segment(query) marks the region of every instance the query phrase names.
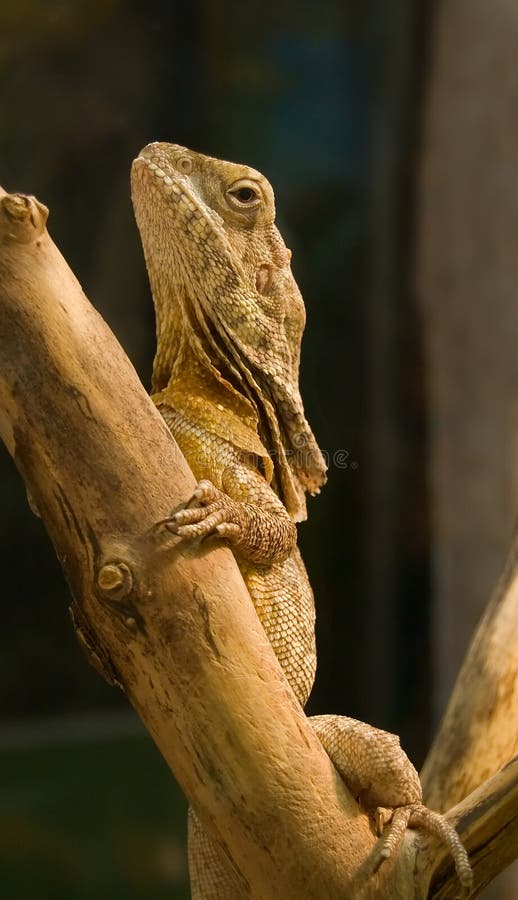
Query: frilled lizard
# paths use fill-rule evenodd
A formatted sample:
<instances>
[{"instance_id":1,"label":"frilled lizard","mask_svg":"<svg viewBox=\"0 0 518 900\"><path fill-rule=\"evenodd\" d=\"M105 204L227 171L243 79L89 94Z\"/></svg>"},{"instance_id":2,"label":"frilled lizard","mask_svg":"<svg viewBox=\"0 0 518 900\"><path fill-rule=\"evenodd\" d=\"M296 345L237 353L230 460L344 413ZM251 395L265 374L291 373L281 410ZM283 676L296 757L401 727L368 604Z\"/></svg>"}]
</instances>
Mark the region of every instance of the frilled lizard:
<instances>
[{"instance_id":1,"label":"frilled lizard","mask_svg":"<svg viewBox=\"0 0 518 900\"><path fill-rule=\"evenodd\" d=\"M290 268L291 255L275 225L274 191L265 177L253 169L212 158L176 145L154 142L144 148L132 167L132 195L156 308L157 346L152 379L153 398L199 482L192 498L167 521L170 528L185 539L218 535L231 546L258 615L288 681L301 704L305 704L313 683L316 663L313 596L296 541L296 523L306 518L305 493L316 494L326 479L326 465L304 414L298 383L300 344L305 321L304 303ZM397 737L346 717L318 716L310 720L323 745L354 796L373 817L381 835L372 860L373 869L396 849L409 825L435 834L450 846L461 883L467 888L472 880L467 854L448 820L424 807L418 774L401 749ZM193 899L237 900L242 895L232 864L204 832L194 812L189 813L189 862Z\"/></svg>"}]
</instances>

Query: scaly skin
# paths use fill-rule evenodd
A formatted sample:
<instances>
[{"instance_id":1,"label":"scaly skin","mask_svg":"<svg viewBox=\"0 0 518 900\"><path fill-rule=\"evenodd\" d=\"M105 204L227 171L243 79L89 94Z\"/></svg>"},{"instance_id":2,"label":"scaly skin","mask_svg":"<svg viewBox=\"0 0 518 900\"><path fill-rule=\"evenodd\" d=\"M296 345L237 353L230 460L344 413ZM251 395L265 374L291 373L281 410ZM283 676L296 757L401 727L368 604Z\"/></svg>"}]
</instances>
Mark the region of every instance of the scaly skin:
<instances>
[{"instance_id":1,"label":"scaly skin","mask_svg":"<svg viewBox=\"0 0 518 900\"><path fill-rule=\"evenodd\" d=\"M199 482L193 497L167 520L169 528L187 539L218 535L232 547L260 620L294 692L303 706L312 687L316 663L313 595L296 545L296 522L306 518L305 492L317 493L325 480L325 463L304 414L298 384L300 345L305 319L304 304L290 268L291 255L275 225L274 194L268 181L256 170L199 154L176 145L157 143L145 146L132 168L132 196L154 298L157 322L157 349L153 370L153 398ZM375 817L379 832L389 823L371 860L373 869L397 848L408 824L436 834L451 847L462 884L468 886L472 875L464 848L448 822L423 806L419 777L393 736L346 717L320 716L311 720L320 740L354 795ZM189 862L193 900L239 900L244 894L239 875L222 851L204 832L193 810L189 816Z\"/></svg>"}]
</instances>

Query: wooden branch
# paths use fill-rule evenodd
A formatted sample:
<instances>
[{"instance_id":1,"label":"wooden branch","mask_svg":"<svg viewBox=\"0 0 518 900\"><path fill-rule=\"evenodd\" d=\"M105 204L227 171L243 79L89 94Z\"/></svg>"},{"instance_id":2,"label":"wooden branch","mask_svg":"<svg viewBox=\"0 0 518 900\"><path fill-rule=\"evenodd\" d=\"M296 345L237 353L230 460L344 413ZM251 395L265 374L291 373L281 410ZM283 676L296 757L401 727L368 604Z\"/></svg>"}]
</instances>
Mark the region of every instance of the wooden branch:
<instances>
[{"instance_id":1,"label":"wooden branch","mask_svg":"<svg viewBox=\"0 0 518 900\"><path fill-rule=\"evenodd\" d=\"M475 896L518 856L518 761L518 757L488 780L448 813L448 818L457 829L464 844L468 849L474 873L474 887L471 896ZM433 900L454 900L458 895L458 882L450 856L443 846L438 848L436 843L429 840L421 846L417 856L416 878L426 883L426 892L422 894Z\"/></svg>"},{"instance_id":2,"label":"wooden branch","mask_svg":"<svg viewBox=\"0 0 518 900\"><path fill-rule=\"evenodd\" d=\"M244 896L266 900L298 896L310 900L383 897L414 898L421 882L435 880L437 846L424 857L419 882L415 875L417 836L408 834L399 857L384 864L375 876L365 877L363 865L374 842L368 826L321 747L289 687L260 624L231 552L208 542L195 548L153 526L193 491L194 477L115 338L90 304L45 229L47 210L34 199L0 192L0 435L11 453L52 540L74 596L74 617L80 640L87 645L91 660L109 680L123 687L209 833L226 849L240 874ZM500 800L494 795L487 813L487 838L498 842Z\"/></svg>"},{"instance_id":3,"label":"wooden branch","mask_svg":"<svg viewBox=\"0 0 518 900\"><path fill-rule=\"evenodd\" d=\"M515 545L493 598L478 627L459 675L442 723L425 764L421 775L426 803L434 809L445 811L460 801L497 771L518 753L518 578L517 549Z\"/></svg>"},{"instance_id":4,"label":"wooden branch","mask_svg":"<svg viewBox=\"0 0 518 900\"><path fill-rule=\"evenodd\" d=\"M191 494L195 479L113 335L86 299L79 284L45 230L47 210L33 198L2 193L0 204L0 433L16 463L51 538L71 588L79 634L97 667L121 684L208 831L227 848L241 874L246 895L264 898L338 898L347 895L346 885L374 842L367 825L311 730L284 677L258 619L230 550L206 544L195 549L152 526Z\"/></svg>"}]
</instances>

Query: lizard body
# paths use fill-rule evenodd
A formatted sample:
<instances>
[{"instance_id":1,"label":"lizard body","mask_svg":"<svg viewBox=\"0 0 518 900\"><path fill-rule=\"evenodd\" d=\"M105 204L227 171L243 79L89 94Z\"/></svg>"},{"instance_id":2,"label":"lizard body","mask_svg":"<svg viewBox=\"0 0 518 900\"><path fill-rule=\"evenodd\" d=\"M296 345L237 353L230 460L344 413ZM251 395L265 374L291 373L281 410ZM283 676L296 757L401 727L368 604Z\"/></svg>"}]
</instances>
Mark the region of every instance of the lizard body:
<instances>
[{"instance_id":1,"label":"lizard body","mask_svg":"<svg viewBox=\"0 0 518 900\"><path fill-rule=\"evenodd\" d=\"M296 543L296 522L306 518L305 493L317 493L325 481L325 462L304 415L298 384L300 345L305 319L304 305L290 267L291 254L275 226L274 193L268 181L254 169L208 157L177 145L157 143L144 147L132 168L132 195L155 304L157 328L157 346L152 379L153 398L199 482L192 499L168 519L170 528L186 539L218 535L230 544L263 627L298 701L304 706L312 686L316 665L313 594ZM372 866L396 850L408 824L433 832L450 844L462 883L467 885L472 875L463 846L447 821L423 807L419 777L393 736L346 717L320 716L310 721L342 777L367 810L376 812L380 832L389 821ZM218 845L209 839L192 810L189 816L189 862L193 899L237 900L244 895L239 875Z\"/></svg>"}]
</instances>

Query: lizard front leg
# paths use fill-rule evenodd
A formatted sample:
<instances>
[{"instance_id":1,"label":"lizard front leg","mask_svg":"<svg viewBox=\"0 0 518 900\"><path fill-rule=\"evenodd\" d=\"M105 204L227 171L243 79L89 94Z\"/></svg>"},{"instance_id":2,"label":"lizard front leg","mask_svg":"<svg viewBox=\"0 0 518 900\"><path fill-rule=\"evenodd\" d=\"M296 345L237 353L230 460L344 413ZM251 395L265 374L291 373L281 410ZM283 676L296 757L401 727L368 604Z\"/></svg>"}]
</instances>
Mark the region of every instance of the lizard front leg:
<instances>
[{"instance_id":1,"label":"lizard front leg","mask_svg":"<svg viewBox=\"0 0 518 900\"><path fill-rule=\"evenodd\" d=\"M241 463L224 469L222 477L222 491L207 479L201 480L184 508L172 513L164 522L170 530L185 538L197 538L215 535L226 539L239 554L248 561L265 565L284 561L292 552L296 544L296 526L277 497L266 483L261 475L249 466Z\"/></svg>"}]
</instances>

